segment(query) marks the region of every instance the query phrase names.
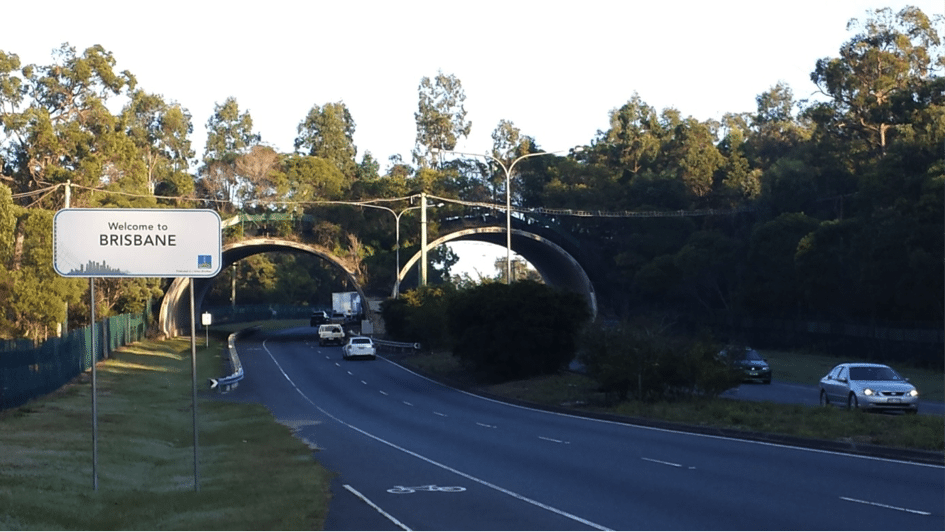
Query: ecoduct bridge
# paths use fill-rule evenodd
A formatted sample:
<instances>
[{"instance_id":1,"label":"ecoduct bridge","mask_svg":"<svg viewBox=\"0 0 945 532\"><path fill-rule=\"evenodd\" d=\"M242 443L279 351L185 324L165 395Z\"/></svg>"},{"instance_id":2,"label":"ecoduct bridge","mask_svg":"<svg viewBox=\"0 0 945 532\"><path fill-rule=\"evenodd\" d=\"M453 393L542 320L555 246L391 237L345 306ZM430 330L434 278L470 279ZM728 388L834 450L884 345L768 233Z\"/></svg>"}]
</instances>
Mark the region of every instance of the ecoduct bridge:
<instances>
[{"instance_id":1,"label":"ecoduct bridge","mask_svg":"<svg viewBox=\"0 0 945 532\"><path fill-rule=\"evenodd\" d=\"M513 228L511 241L513 250L534 266L547 285L570 290L583 295L586 299L593 317L597 315L597 300L593 286L584 268L570 253L548 238L524 229ZM238 261L260 253L295 251L313 254L345 272L351 284L361 296L362 301L368 301L356 279L353 267L344 259L333 254L327 248L314 244L309 244L281 238L261 237L252 237L227 244L222 247L221 271ZM190 312L189 282L194 282L194 308L196 314L193 323L198 323L202 302L212 285L214 278L175 278L162 301L159 317L161 332L168 337L189 335L191 323ZM485 242L506 247L506 227L492 225L477 227L466 227L446 234L428 243L426 247L428 252L448 242L471 241ZM403 280L421 258L420 251L409 258L398 273L398 282ZM376 325L379 318L368 305L364 305L366 318ZM224 229L241 221L238 215L221 223ZM390 297L397 297L397 284Z\"/></svg>"}]
</instances>

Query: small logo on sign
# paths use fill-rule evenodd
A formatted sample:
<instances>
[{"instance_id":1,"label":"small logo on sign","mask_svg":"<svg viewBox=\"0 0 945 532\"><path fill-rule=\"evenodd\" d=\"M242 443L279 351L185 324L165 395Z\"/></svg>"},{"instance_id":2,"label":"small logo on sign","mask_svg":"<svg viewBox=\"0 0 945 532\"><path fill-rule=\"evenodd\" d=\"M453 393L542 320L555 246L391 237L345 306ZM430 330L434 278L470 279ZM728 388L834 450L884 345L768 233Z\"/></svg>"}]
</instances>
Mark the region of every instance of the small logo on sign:
<instances>
[{"instance_id":1,"label":"small logo on sign","mask_svg":"<svg viewBox=\"0 0 945 532\"><path fill-rule=\"evenodd\" d=\"M197 265L198 269L212 269L212 255L197 255Z\"/></svg>"}]
</instances>

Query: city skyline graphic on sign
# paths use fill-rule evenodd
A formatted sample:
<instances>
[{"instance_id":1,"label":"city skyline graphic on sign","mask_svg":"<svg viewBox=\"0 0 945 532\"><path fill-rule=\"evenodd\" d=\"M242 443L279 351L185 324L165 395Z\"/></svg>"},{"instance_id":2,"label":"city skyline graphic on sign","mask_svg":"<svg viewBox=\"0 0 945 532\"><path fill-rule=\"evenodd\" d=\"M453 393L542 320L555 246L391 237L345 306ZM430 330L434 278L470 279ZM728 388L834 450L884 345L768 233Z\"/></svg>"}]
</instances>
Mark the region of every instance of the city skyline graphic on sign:
<instances>
[{"instance_id":1,"label":"city skyline graphic on sign","mask_svg":"<svg viewBox=\"0 0 945 532\"><path fill-rule=\"evenodd\" d=\"M90 260L84 265L79 265L78 268L73 268L68 274L97 274L120 275L128 275L128 272L109 266L106 261L99 262Z\"/></svg>"}]
</instances>

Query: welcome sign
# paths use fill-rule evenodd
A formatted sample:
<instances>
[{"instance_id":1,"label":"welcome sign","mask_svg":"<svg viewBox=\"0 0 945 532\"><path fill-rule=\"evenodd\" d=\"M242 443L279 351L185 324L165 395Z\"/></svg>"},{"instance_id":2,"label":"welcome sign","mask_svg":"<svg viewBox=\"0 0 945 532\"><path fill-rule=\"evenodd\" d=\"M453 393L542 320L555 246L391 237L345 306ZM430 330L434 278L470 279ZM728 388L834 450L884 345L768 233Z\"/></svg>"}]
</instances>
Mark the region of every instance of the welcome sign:
<instances>
[{"instance_id":1,"label":"welcome sign","mask_svg":"<svg viewBox=\"0 0 945 532\"><path fill-rule=\"evenodd\" d=\"M196 209L191 210L171 209L63 209L56 213L53 224L54 242L54 268L59 275L67 277L213 277L220 272L222 246L221 219L215 211Z\"/></svg>"}]
</instances>

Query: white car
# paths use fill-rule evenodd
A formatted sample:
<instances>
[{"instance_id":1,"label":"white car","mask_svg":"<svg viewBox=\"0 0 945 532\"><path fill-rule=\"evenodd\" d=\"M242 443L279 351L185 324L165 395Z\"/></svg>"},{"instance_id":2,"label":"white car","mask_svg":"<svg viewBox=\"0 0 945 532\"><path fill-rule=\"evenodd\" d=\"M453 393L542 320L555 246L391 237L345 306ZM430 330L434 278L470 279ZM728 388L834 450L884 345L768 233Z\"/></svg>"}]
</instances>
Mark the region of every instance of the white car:
<instances>
[{"instance_id":1,"label":"white car","mask_svg":"<svg viewBox=\"0 0 945 532\"><path fill-rule=\"evenodd\" d=\"M376 358L376 352L375 347L371 338L362 336L356 336L349 338L343 349L343 358L347 360L354 358L367 358L372 360Z\"/></svg>"},{"instance_id":2,"label":"white car","mask_svg":"<svg viewBox=\"0 0 945 532\"><path fill-rule=\"evenodd\" d=\"M846 363L835 366L820 382L820 404L824 406L834 403L845 405L848 409L901 410L915 414L918 409L918 393L916 388L889 366L869 363Z\"/></svg>"}]
</instances>

